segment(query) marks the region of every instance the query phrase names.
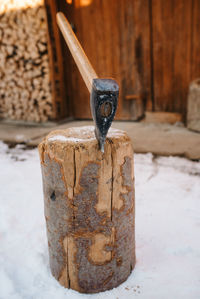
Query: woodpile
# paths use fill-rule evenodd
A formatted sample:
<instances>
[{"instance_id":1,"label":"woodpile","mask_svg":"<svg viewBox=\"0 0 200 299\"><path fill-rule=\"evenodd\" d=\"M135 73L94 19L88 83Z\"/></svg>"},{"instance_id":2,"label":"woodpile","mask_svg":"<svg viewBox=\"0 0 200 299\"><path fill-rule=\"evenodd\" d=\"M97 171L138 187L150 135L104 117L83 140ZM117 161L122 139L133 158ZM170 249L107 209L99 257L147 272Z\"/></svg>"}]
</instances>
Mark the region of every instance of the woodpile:
<instances>
[{"instance_id":1,"label":"woodpile","mask_svg":"<svg viewBox=\"0 0 200 299\"><path fill-rule=\"evenodd\" d=\"M53 115L52 98L49 74L49 67L47 43L47 25L45 9L43 0L1 0L0 5L0 117L18 120L22 120L39 122L51 119Z\"/></svg>"}]
</instances>

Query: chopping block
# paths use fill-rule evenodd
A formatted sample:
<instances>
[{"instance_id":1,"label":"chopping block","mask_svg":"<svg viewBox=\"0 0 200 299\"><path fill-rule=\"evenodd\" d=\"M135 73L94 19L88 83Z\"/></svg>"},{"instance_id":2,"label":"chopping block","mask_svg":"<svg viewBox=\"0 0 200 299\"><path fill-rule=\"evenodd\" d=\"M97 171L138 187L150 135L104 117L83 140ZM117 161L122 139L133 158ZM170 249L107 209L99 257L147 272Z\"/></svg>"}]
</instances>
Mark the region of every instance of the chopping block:
<instances>
[{"instance_id":1,"label":"chopping block","mask_svg":"<svg viewBox=\"0 0 200 299\"><path fill-rule=\"evenodd\" d=\"M110 129L106 138L104 154L100 151L94 132L94 127L80 127L51 132L39 146L43 181L45 214L49 249L50 266L53 276L64 286L85 293L93 293L107 290L116 287L128 278L135 264L135 226L134 222L135 216L134 193L133 152L131 140L123 130Z\"/></svg>"}]
</instances>

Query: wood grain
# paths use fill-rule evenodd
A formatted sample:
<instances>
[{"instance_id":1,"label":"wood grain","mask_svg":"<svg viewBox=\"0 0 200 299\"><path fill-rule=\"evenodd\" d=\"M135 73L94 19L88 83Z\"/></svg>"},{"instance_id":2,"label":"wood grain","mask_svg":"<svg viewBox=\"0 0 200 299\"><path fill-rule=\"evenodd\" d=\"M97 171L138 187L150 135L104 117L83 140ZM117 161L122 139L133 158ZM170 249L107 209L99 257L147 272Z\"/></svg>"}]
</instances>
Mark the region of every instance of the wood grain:
<instances>
[{"instance_id":1,"label":"wood grain","mask_svg":"<svg viewBox=\"0 0 200 299\"><path fill-rule=\"evenodd\" d=\"M192 19L191 17L192 1L182 0L172 1L174 0L164 1L152 0L152 10L153 50L153 69L154 76L153 80L154 84L154 105L155 111L177 112L185 115L186 111L186 104L188 88L190 80L191 56L191 25Z\"/></svg>"},{"instance_id":2,"label":"wood grain","mask_svg":"<svg viewBox=\"0 0 200 299\"><path fill-rule=\"evenodd\" d=\"M73 58L76 63L76 65L78 68L87 87L89 92L91 92L92 88L93 80L98 78L98 77L83 49L75 35L68 21L62 12L58 12L56 16L57 18L57 22L61 31L70 51Z\"/></svg>"},{"instance_id":3,"label":"wood grain","mask_svg":"<svg viewBox=\"0 0 200 299\"><path fill-rule=\"evenodd\" d=\"M47 36L48 40L48 53L50 64L50 74L51 84L53 97L54 119L60 119L70 115L70 111L66 96L66 91L64 77L64 67L62 53L60 32L56 22L56 13L58 9L58 2L50 0L45 0L45 4L47 17L48 27L48 32Z\"/></svg>"},{"instance_id":4,"label":"wood grain","mask_svg":"<svg viewBox=\"0 0 200 299\"><path fill-rule=\"evenodd\" d=\"M81 127L51 132L39 146L39 150L41 162L43 182L45 212L51 271L53 276L64 286L85 293L94 293L107 290L117 286L128 278L135 264L135 251L134 222L135 213L134 196L133 149L129 138L124 131L111 129L107 136L104 154L100 151L94 133L94 127Z\"/></svg>"},{"instance_id":5,"label":"wood grain","mask_svg":"<svg viewBox=\"0 0 200 299\"><path fill-rule=\"evenodd\" d=\"M144 109L146 105L151 110L150 70L149 15L149 10L148 1L114 0L101 0L91 1L91 4L87 6L82 6L79 0L73 1L72 5L68 4L63 0L59 4L60 10L64 12L69 20L74 26L76 35L91 63L99 77L105 78L112 77L116 79L119 84L120 88L119 104L116 116L117 119L136 119L144 114ZM66 81L71 82L70 87L73 90L70 93L70 100L73 106L72 108L75 118L91 118L88 92L75 64L68 55L65 61L65 69L70 68L70 72L67 73ZM139 95L141 100L137 101L126 101L125 97L130 94Z\"/></svg>"},{"instance_id":6,"label":"wood grain","mask_svg":"<svg viewBox=\"0 0 200 299\"><path fill-rule=\"evenodd\" d=\"M191 19L192 23L191 32L191 76L190 80L192 81L198 78L200 78L200 40L199 36L200 20L200 1L198 0L192 0L192 8Z\"/></svg>"}]
</instances>

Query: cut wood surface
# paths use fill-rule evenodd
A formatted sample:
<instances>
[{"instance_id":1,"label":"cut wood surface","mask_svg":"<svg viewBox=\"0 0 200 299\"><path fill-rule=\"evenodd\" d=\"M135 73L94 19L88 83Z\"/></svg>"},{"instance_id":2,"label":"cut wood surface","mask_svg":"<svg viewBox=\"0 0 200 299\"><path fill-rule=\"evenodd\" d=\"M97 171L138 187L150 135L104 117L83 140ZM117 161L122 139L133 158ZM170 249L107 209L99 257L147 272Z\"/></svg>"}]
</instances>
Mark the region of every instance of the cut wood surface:
<instances>
[{"instance_id":1,"label":"cut wood surface","mask_svg":"<svg viewBox=\"0 0 200 299\"><path fill-rule=\"evenodd\" d=\"M51 271L54 277L64 286L85 293L93 293L110 289L117 286L127 279L135 265L134 206L134 188L133 153L131 141L124 131L114 129L110 129L106 141L104 154L100 151L94 133L94 127L80 127L54 131L49 134L39 146L39 150L42 170L46 221Z\"/></svg>"},{"instance_id":2,"label":"cut wood surface","mask_svg":"<svg viewBox=\"0 0 200 299\"><path fill-rule=\"evenodd\" d=\"M43 121L47 121L53 117L52 97L49 74L49 63L47 47L47 25L44 0L1 0L0 3L0 117L16 120L25 120L38 122Z\"/></svg>"},{"instance_id":3,"label":"cut wood surface","mask_svg":"<svg viewBox=\"0 0 200 299\"><path fill-rule=\"evenodd\" d=\"M199 132L200 132L200 78L195 80L190 84L189 90L188 99L187 120L187 127L192 130Z\"/></svg>"}]
</instances>

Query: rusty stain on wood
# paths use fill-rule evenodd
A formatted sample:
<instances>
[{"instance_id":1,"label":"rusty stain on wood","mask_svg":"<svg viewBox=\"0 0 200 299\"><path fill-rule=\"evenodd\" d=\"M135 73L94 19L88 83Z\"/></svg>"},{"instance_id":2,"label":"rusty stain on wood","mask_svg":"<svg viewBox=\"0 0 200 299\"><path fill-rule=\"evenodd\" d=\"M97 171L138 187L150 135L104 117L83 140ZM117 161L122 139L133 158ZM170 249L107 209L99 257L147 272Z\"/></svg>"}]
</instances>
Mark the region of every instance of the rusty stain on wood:
<instances>
[{"instance_id":1,"label":"rusty stain on wood","mask_svg":"<svg viewBox=\"0 0 200 299\"><path fill-rule=\"evenodd\" d=\"M102 233L99 233L95 234L92 240L92 244L89 249L88 257L91 262L97 265L103 265L107 262L110 262L112 258L112 256L111 251L107 251L105 247L110 244L110 236L107 236Z\"/></svg>"}]
</instances>

